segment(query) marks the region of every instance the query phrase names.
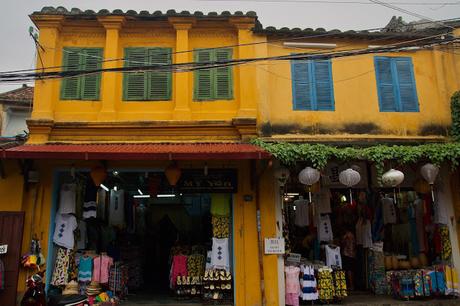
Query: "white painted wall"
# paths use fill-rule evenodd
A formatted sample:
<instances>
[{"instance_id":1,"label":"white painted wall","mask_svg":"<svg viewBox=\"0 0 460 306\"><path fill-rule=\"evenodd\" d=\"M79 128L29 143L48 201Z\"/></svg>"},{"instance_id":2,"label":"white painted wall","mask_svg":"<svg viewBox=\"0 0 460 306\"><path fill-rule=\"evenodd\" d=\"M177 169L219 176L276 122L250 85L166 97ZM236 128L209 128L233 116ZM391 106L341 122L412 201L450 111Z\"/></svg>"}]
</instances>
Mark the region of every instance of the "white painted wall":
<instances>
[{"instance_id":1,"label":"white painted wall","mask_svg":"<svg viewBox=\"0 0 460 306\"><path fill-rule=\"evenodd\" d=\"M28 131L26 120L31 117L29 111L22 111L14 110L10 108L2 112L2 128L1 137L11 137L15 136L19 134L24 134L24 130Z\"/></svg>"}]
</instances>

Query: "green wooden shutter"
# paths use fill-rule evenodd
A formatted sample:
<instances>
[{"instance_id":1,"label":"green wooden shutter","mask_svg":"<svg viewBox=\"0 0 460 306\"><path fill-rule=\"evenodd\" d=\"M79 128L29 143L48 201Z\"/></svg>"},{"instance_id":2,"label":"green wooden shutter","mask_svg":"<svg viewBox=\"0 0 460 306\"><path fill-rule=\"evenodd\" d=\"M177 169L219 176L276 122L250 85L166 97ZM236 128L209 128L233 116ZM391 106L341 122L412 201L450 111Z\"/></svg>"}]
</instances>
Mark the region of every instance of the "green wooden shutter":
<instances>
[{"instance_id":1,"label":"green wooden shutter","mask_svg":"<svg viewBox=\"0 0 460 306\"><path fill-rule=\"evenodd\" d=\"M78 77L67 77L62 80L61 85L61 99L65 100L80 99L80 95L81 79ZM64 71L73 71L82 70L80 59L80 54L83 50L79 48L63 48L63 61Z\"/></svg>"},{"instance_id":2,"label":"green wooden shutter","mask_svg":"<svg viewBox=\"0 0 460 306\"><path fill-rule=\"evenodd\" d=\"M133 72L124 72L123 90L123 94L124 100L145 100L147 97L147 76L145 72L140 72L137 71ZM125 48L125 67L136 67L148 65L147 48Z\"/></svg>"},{"instance_id":3,"label":"green wooden shutter","mask_svg":"<svg viewBox=\"0 0 460 306\"><path fill-rule=\"evenodd\" d=\"M148 73L148 100L171 100L171 71L153 71ZM149 59L149 63L153 65L171 65L171 48L154 48L148 50Z\"/></svg>"},{"instance_id":4,"label":"green wooden shutter","mask_svg":"<svg viewBox=\"0 0 460 306\"><path fill-rule=\"evenodd\" d=\"M208 100L212 99L213 90L212 89L212 69L201 69L195 71L194 76L194 100ZM206 62L212 62L212 55L210 50L195 50L195 62L201 63Z\"/></svg>"},{"instance_id":5,"label":"green wooden shutter","mask_svg":"<svg viewBox=\"0 0 460 306\"><path fill-rule=\"evenodd\" d=\"M213 98L218 99L233 99L232 69L230 66L224 67L214 68L214 74L213 78L214 86L214 93ZM232 49L215 49L215 58L216 62L225 62L232 59Z\"/></svg>"},{"instance_id":6,"label":"green wooden shutter","mask_svg":"<svg viewBox=\"0 0 460 306\"><path fill-rule=\"evenodd\" d=\"M86 75L81 77L81 100L99 100L100 93L100 89L101 73L99 73ZM103 49L99 48L88 48L83 50L83 55L82 53L83 61L83 67L85 71L90 71L100 69L102 65Z\"/></svg>"}]
</instances>

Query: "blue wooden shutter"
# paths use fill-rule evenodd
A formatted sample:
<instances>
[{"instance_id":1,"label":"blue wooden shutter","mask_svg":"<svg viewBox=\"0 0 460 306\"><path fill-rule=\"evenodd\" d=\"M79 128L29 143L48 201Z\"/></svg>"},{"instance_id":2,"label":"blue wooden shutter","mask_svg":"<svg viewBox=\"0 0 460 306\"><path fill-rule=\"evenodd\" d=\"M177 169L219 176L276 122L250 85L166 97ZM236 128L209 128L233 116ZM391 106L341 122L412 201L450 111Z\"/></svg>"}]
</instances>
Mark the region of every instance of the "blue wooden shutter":
<instances>
[{"instance_id":1,"label":"blue wooden shutter","mask_svg":"<svg viewBox=\"0 0 460 306\"><path fill-rule=\"evenodd\" d=\"M293 60L291 63L292 89L293 101L293 110L312 110L312 92L310 80L311 80L310 71L309 66L311 65L306 61Z\"/></svg>"},{"instance_id":2,"label":"blue wooden shutter","mask_svg":"<svg viewBox=\"0 0 460 306\"><path fill-rule=\"evenodd\" d=\"M169 100L171 97L171 71L153 71L148 73L148 100ZM153 65L167 65L171 64L171 48L153 48L148 50L149 58L149 63Z\"/></svg>"},{"instance_id":3,"label":"blue wooden shutter","mask_svg":"<svg viewBox=\"0 0 460 306\"><path fill-rule=\"evenodd\" d=\"M80 99L81 78L76 76L77 77L67 77L62 80L61 85L61 99L65 100ZM63 71L74 71L83 70L81 63L81 58L80 54L83 50L79 48L63 48Z\"/></svg>"},{"instance_id":4,"label":"blue wooden shutter","mask_svg":"<svg viewBox=\"0 0 460 306\"><path fill-rule=\"evenodd\" d=\"M194 76L194 100L208 100L212 99L213 95L212 73L212 69L200 69L195 71ZM212 54L211 50L196 50L195 53L195 62L199 63L203 63L212 62Z\"/></svg>"},{"instance_id":5,"label":"blue wooden shutter","mask_svg":"<svg viewBox=\"0 0 460 306\"><path fill-rule=\"evenodd\" d=\"M125 72L124 75L123 94L124 100L145 100L147 97L147 77L145 72L134 71L132 72ZM147 48L125 48L125 67L138 67L148 65Z\"/></svg>"},{"instance_id":6,"label":"blue wooden shutter","mask_svg":"<svg viewBox=\"0 0 460 306\"><path fill-rule=\"evenodd\" d=\"M395 90L393 82L392 64L390 58L382 57L375 57L375 65L377 85L378 91L380 111L385 112L393 112L398 111Z\"/></svg>"},{"instance_id":7,"label":"blue wooden shutter","mask_svg":"<svg viewBox=\"0 0 460 306\"><path fill-rule=\"evenodd\" d=\"M224 67L215 68L214 71L213 81L214 83L214 93L213 97L216 99L232 99L233 97L232 67L228 66ZM232 59L232 49L216 49L215 52L215 62L224 62Z\"/></svg>"},{"instance_id":8,"label":"blue wooden shutter","mask_svg":"<svg viewBox=\"0 0 460 306\"><path fill-rule=\"evenodd\" d=\"M414 78L412 61L411 58L394 58L394 70L396 74L397 78L398 90L399 95L398 99L399 103L399 110L403 112L416 112L419 110L418 103L415 80Z\"/></svg>"},{"instance_id":9,"label":"blue wooden shutter","mask_svg":"<svg viewBox=\"0 0 460 306\"><path fill-rule=\"evenodd\" d=\"M81 100L99 100L100 91L100 87L101 73L94 74L85 75L81 77ZM103 55L103 49L99 48L88 48L83 50L83 54L81 55L83 58L83 67L85 71L89 71L96 70L101 68L101 63Z\"/></svg>"},{"instance_id":10,"label":"blue wooden shutter","mask_svg":"<svg viewBox=\"0 0 460 306\"><path fill-rule=\"evenodd\" d=\"M314 72L315 97L316 105L316 110L334 110L334 98L333 89L332 72L330 59L326 61L316 61L312 63Z\"/></svg>"}]
</instances>

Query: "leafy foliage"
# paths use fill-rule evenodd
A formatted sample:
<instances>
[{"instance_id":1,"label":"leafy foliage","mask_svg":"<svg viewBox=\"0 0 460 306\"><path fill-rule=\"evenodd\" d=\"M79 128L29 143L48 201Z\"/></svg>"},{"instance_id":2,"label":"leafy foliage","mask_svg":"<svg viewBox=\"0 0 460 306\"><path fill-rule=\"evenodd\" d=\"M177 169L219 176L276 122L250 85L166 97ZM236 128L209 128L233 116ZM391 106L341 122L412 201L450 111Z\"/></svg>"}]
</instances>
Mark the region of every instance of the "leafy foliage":
<instances>
[{"instance_id":1,"label":"leafy foliage","mask_svg":"<svg viewBox=\"0 0 460 306\"><path fill-rule=\"evenodd\" d=\"M453 95L451 99L451 109L452 123L451 134L455 141L460 141L460 91L456 91Z\"/></svg>"},{"instance_id":2,"label":"leafy foliage","mask_svg":"<svg viewBox=\"0 0 460 306\"><path fill-rule=\"evenodd\" d=\"M323 169L330 160L348 161L365 160L374 163L379 174L383 172L385 162L392 161L402 165L422 161L428 161L439 166L444 162L449 162L453 168L458 167L460 156L460 143L436 143L416 145L378 145L366 147L339 147L330 145L320 144L291 143L273 142L265 142L259 139L254 139L253 144L260 146L270 153L282 163L289 166L294 164L298 161L305 161L310 162L312 166L319 169Z\"/></svg>"}]
</instances>

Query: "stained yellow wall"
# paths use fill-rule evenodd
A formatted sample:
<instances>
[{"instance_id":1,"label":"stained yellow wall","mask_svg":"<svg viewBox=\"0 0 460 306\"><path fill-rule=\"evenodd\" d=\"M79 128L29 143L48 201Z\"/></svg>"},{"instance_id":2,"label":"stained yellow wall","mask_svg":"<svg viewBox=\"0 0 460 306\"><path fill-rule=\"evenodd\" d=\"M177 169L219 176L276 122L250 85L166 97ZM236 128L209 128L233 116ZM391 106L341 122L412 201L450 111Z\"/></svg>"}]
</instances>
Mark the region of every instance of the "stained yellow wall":
<instances>
[{"instance_id":1,"label":"stained yellow wall","mask_svg":"<svg viewBox=\"0 0 460 306\"><path fill-rule=\"evenodd\" d=\"M421 136L439 135L439 133L426 133L431 128L446 130L450 125L450 95L460 88L460 84L454 78L455 74L452 66L454 62L451 54L439 51L425 50L427 51L408 52L368 55L332 59L332 72L334 85L335 111L293 111L291 65L289 61L272 62L265 67L261 66L269 76L269 86L268 105L260 115L259 125L270 123L275 136L287 138L301 137L308 137L320 140L328 140L332 137L339 139L353 137L384 138L417 138ZM379 107L374 62L374 56L397 56L412 57L420 111L412 113L380 112ZM315 50L286 48L280 43L275 42L268 45L268 56L276 56L302 52L331 52L327 50ZM335 39L323 40L310 40L310 42L337 43L337 50L367 48L368 42L344 41ZM357 125L368 125L357 132L352 131ZM279 134L292 134L282 136Z\"/></svg>"}]
</instances>

